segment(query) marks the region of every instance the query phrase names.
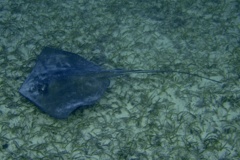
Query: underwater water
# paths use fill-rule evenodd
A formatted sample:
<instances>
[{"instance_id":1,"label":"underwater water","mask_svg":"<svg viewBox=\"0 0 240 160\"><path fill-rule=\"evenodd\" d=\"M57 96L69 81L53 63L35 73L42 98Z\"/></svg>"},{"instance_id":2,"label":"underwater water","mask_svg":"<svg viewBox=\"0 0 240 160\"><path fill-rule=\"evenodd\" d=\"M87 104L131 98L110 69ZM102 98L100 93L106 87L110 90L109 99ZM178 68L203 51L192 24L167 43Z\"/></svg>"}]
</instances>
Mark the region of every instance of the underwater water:
<instances>
[{"instance_id":1,"label":"underwater water","mask_svg":"<svg viewBox=\"0 0 240 160\"><path fill-rule=\"evenodd\" d=\"M195 1L185 0L180 2L170 1L157 1L147 2L140 0L125 1L103 0L37 1L22 0L16 1L1 0L0 5L0 66L0 84L1 88L0 97L0 159L150 159L240 159L240 154L239 150L240 144L239 132L240 110L239 91L240 55L239 38L240 22L239 15L240 5L237 0L227 1ZM158 75L136 74L112 79L110 86L99 102L87 108L77 110L66 119L62 120L55 119L44 113L19 94L18 90L34 66L37 58L41 51L45 46L49 46L78 54L87 59L95 62L108 69L122 68L131 70L135 69L146 70L172 70L188 72L222 82L216 83L200 77L175 73L167 73Z\"/></svg>"}]
</instances>

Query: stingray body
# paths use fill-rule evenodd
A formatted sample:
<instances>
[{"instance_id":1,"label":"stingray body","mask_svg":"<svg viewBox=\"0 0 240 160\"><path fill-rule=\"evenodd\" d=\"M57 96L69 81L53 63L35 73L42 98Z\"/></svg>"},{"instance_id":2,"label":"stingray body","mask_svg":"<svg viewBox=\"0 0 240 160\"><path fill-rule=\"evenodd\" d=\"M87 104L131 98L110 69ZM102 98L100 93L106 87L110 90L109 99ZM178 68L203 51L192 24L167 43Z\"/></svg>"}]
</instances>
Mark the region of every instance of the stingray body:
<instances>
[{"instance_id":1,"label":"stingray body","mask_svg":"<svg viewBox=\"0 0 240 160\"><path fill-rule=\"evenodd\" d=\"M101 66L89 61L82 57L76 54L69 52L47 47L45 47L39 56L34 68L30 74L22 85L19 91L22 95L31 101L36 105L43 111L53 117L61 119L62 118L66 118L75 110L80 107L91 105L97 102L102 96L108 87L110 83L109 78L129 73L155 73L174 72L196 76L217 82L217 81L204 77L198 75L185 72L177 71L148 70L106 70L101 68Z\"/></svg>"}]
</instances>

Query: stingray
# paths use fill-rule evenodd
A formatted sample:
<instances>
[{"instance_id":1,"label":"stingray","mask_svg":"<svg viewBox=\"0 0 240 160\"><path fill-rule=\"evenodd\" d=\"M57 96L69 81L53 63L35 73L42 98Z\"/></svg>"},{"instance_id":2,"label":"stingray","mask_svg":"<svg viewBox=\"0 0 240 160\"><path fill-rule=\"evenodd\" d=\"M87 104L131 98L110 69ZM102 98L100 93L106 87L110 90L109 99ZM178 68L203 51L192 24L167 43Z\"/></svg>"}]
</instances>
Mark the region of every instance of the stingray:
<instances>
[{"instance_id":1,"label":"stingray","mask_svg":"<svg viewBox=\"0 0 240 160\"><path fill-rule=\"evenodd\" d=\"M60 119L66 118L74 111L78 108L82 108L85 106L93 105L95 103L100 99L106 90L109 86L111 77L123 75L131 73L148 73L152 74L165 73L177 73L190 75L195 76L206 79L211 81L218 82L218 81L205 77L196 74L192 74L187 72L167 70L125 70L121 69L109 70L104 69L100 66L74 53L69 52L49 47L45 47L42 51L38 58L34 68L20 88L19 92L25 97L35 104L39 109L51 116Z\"/></svg>"}]
</instances>

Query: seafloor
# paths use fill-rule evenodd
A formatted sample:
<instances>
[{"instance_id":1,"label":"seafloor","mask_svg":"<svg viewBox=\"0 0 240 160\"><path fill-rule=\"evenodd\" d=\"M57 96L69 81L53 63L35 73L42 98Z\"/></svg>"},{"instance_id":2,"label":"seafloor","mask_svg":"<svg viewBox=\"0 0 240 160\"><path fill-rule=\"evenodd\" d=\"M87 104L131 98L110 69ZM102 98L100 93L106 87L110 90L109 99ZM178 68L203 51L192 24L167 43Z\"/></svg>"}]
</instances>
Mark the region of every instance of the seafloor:
<instances>
[{"instance_id":1,"label":"seafloor","mask_svg":"<svg viewBox=\"0 0 240 160\"><path fill-rule=\"evenodd\" d=\"M222 0L218 1L196 0L158 0L146 1L140 0L30 0L0 0L0 145L0 159L97 159L101 160L120 159L136 160L149 159L186 159L190 160L199 159L224 160L240 159L240 81L240 4L239 0ZM78 110L64 120L55 119L42 112L18 93L19 88L34 66L37 56L46 45L76 53L109 69L117 68L132 69L169 69L189 72L220 81L220 84L197 77L179 74L133 75L111 79L111 86L101 100L93 106L83 110Z\"/></svg>"}]
</instances>

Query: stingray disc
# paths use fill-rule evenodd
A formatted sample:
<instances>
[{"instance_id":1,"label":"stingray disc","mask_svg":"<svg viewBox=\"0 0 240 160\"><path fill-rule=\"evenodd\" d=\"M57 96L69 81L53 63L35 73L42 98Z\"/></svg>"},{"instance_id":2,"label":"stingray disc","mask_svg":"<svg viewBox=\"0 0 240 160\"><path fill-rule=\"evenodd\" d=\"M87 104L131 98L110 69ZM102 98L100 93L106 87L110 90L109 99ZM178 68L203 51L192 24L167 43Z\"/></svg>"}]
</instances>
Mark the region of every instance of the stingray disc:
<instances>
[{"instance_id":1,"label":"stingray disc","mask_svg":"<svg viewBox=\"0 0 240 160\"><path fill-rule=\"evenodd\" d=\"M93 104L98 100L99 100L109 85L109 79L103 76L99 76L99 73L101 73L101 67L89 61L78 55L73 53L51 48L47 47L44 48L39 56L35 66L30 74L22 85L19 91L21 94L38 106L41 110L45 112L51 116L57 118L67 118L71 112L80 107Z\"/></svg>"}]
</instances>

